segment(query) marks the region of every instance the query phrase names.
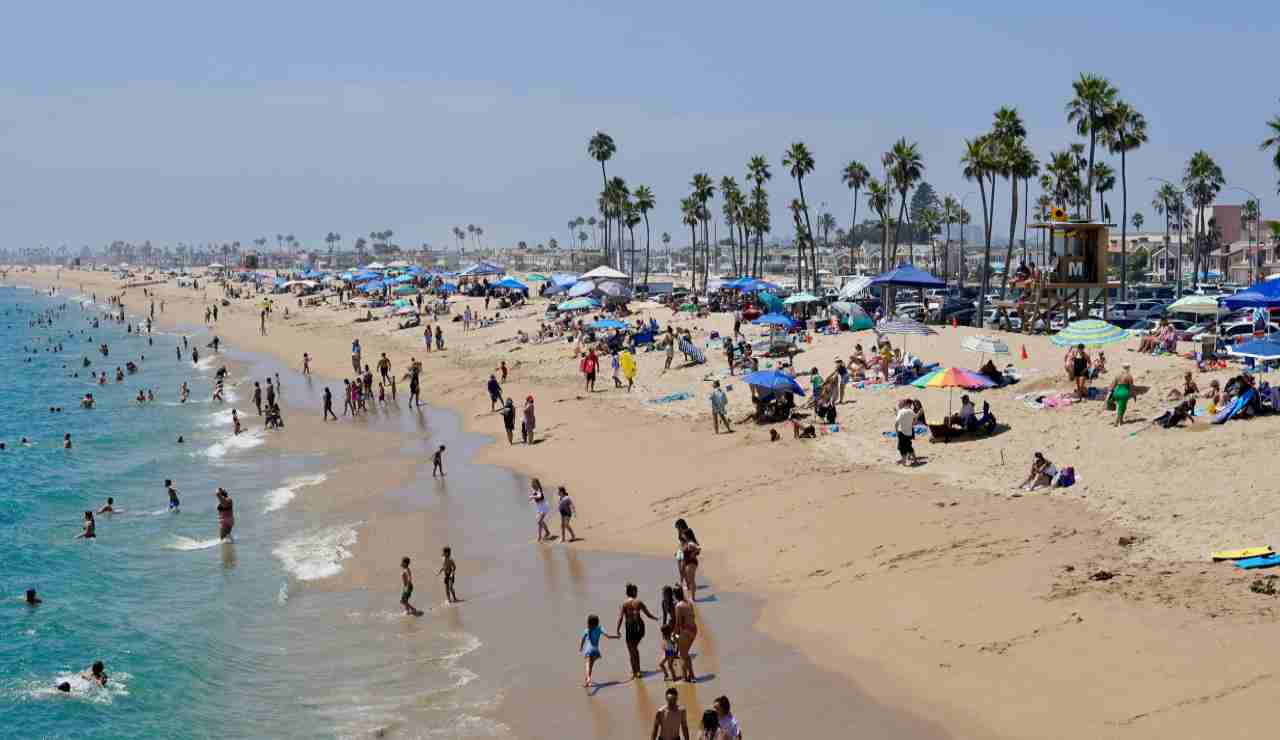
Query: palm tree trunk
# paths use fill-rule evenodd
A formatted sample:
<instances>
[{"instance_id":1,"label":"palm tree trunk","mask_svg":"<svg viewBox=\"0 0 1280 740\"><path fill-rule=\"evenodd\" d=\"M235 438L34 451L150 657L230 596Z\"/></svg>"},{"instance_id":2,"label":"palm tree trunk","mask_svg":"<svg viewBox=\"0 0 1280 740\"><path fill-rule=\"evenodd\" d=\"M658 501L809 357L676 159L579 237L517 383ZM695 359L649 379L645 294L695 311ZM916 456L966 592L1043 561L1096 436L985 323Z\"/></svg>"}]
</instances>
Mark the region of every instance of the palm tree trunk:
<instances>
[{"instance_id":1,"label":"palm tree trunk","mask_svg":"<svg viewBox=\"0 0 1280 740\"><path fill-rule=\"evenodd\" d=\"M1022 243L1023 253L1022 260L1024 263L1028 261L1028 253L1027 230L1029 218L1029 178L1024 178L1024 191L1023 204L1024 208L1023 221L1023 230Z\"/></svg>"},{"instance_id":2,"label":"palm tree trunk","mask_svg":"<svg viewBox=\"0 0 1280 740\"><path fill-rule=\"evenodd\" d=\"M1009 237L1006 254L1005 267L1001 280L1001 296L1007 298L1007 290L1008 276L1010 271L1014 248L1014 238L1016 234L1018 197L1018 191L1015 178L1011 177L1011 207Z\"/></svg>"},{"instance_id":3,"label":"palm tree trunk","mask_svg":"<svg viewBox=\"0 0 1280 740\"><path fill-rule=\"evenodd\" d=\"M809 244L813 245L813 235L807 203L803 187L803 177L798 177L797 180L802 210L804 214L805 222L805 236ZM798 289L803 290L803 284L798 284Z\"/></svg>"},{"instance_id":4,"label":"palm tree trunk","mask_svg":"<svg viewBox=\"0 0 1280 740\"><path fill-rule=\"evenodd\" d=\"M906 193L901 191L902 201L900 205L899 217L895 226L893 246L889 269L893 269L897 264L897 257L899 245L900 234L906 207Z\"/></svg>"},{"instance_id":5,"label":"palm tree trunk","mask_svg":"<svg viewBox=\"0 0 1280 740\"><path fill-rule=\"evenodd\" d=\"M648 283L650 270L650 228L647 216L647 209L643 214L645 222L646 244L644 267L644 280L643 284L647 287Z\"/></svg>"},{"instance_id":6,"label":"palm tree trunk","mask_svg":"<svg viewBox=\"0 0 1280 740\"><path fill-rule=\"evenodd\" d=\"M1126 160L1125 152L1122 148L1121 153L1122 212L1121 272L1120 280L1121 284L1120 296L1123 301L1127 298L1127 193Z\"/></svg>"},{"instance_id":7,"label":"palm tree trunk","mask_svg":"<svg viewBox=\"0 0 1280 740\"><path fill-rule=\"evenodd\" d=\"M983 267L979 282L979 292L977 316L975 318L975 326L983 329L985 321L986 298L990 259L990 220L986 192L986 181L984 176L978 176L984 221L985 242ZM994 204L994 192L992 198Z\"/></svg>"},{"instance_id":8,"label":"palm tree trunk","mask_svg":"<svg viewBox=\"0 0 1280 740\"><path fill-rule=\"evenodd\" d=\"M1087 206L1087 218L1092 221L1092 199L1094 184L1094 165L1097 131L1097 120L1090 120L1090 139L1089 158L1087 178L1087 191L1085 199Z\"/></svg>"},{"instance_id":9,"label":"palm tree trunk","mask_svg":"<svg viewBox=\"0 0 1280 740\"><path fill-rule=\"evenodd\" d=\"M853 275L854 271L857 217L858 195L858 189L854 188L854 192L852 218L849 231L849 254L848 273Z\"/></svg>"}]
</instances>

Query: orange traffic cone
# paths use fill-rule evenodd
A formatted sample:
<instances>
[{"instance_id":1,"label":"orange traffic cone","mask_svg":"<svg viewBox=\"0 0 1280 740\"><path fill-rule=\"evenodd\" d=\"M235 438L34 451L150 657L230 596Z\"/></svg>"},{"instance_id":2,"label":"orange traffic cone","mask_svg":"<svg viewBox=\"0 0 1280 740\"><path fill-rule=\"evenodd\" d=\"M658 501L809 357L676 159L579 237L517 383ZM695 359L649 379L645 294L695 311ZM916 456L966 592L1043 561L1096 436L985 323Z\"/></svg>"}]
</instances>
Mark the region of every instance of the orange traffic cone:
<instances>
[{"instance_id":1,"label":"orange traffic cone","mask_svg":"<svg viewBox=\"0 0 1280 740\"><path fill-rule=\"evenodd\" d=\"M1022 360L1028 360L1028 354L1026 349L1025 344L1021 346L1021 351L1020 355Z\"/></svg>"}]
</instances>

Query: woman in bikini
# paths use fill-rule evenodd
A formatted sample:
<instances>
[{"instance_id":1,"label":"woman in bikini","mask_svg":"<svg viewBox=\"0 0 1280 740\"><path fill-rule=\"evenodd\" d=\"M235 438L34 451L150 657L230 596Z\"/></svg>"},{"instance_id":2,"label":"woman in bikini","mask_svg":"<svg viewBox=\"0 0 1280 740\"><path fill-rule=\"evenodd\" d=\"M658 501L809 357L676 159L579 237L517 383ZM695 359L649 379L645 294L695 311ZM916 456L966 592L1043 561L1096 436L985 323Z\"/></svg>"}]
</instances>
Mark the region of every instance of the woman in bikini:
<instances>
[{"instance_id":1,"label":"woman in bikini","mask_svg":"<svg viewBox=\"0 0 1280 740\"><path fill-rule=\"evenodd\" d=\"M218 513L219 525L219 540L225 541L229 541L234 525L233 502L226 489L219 487L215 493L218 502L216 508Z\"/></svg>"},{"instance_id":2,"label":"woman in bikini","mask_svg":"<svg viewBox=\"0 0 1280 740\"><path fill-rule=\"evenodd\" d=\"M682 557L681 564L681 576L691 602L696 601L696 575L698 564L698 557L700 553L700 547L696 540L685 539L681 546Z\"/></svg>"},{"instance_id":3,"label":"woman in bikini","mask_svg":"<svg viewBox=\"0 0 1280 740\"><path fill-rule=\"evenodd\" d=\"M629 654L633 678L638 679L643 678L640 666L639 646L645 635L644 617L654 620L658 619L648 610L646 605L638 597L638 587L634 584L628 583L625 588L626 598L621 606L615 633L622 633L625 622L625 642Z\"/></svg>"},{"instance_id":4,"label":"woman in bikini","mask_svg":"<svg viewBox=\"0 0 1280 740\"><path fill-rule=\"evenodd\" d=\"M531 492L528 499L535 505L537 532L537 542L550 541L553 537L546 522L546 518L549 513L549 509L541 481L534 477L531 481Z\"/></svg>"},{"instance_id":5,"label":"woman in bikini","mask_svg":"<svg viewBox=\"0 0 1280 740\"><path fill-rule=\"evenodd\" d=\"M675 632L677 636L677 648L679 656L683 664L684 679L691 683L696 681L690 654L690 649L698 633L693 604L685 598L684 589L676 588L675 595L677 602L675 609Z\"/></svg>"}]
</instances>

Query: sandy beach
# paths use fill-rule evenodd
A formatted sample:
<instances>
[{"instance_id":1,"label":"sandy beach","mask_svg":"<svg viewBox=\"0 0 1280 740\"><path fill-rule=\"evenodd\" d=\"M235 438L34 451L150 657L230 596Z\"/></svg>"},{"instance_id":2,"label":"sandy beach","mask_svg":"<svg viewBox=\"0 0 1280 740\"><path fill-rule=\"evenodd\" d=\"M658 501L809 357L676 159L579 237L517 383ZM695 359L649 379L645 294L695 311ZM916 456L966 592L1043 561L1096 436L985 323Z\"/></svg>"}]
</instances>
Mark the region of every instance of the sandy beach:
<instances>
[{"instance_id":1,"label":"sandy beach","mask_svg":"<svg viewBox=\"0 0 1280 740\"><path fill-rule=\"evenodd\" d=\"M1147 427L1191 362L1134 353L1135 339L1105 348L1112 374L1129 361L1140 391L1125 426L1114 428L1101 400L1057 408L1032 408L1023 396L1067 391L1061 351L1044 338L1007 335L1022 382L978 395L1008 428L989 438L946 444L916 443L926 464L900 469L889 432L897 399L919 397L932 420L947 412L948 390L852 388L839 409L839 431L810 440L792 439L788 426L777 443L751 422L736 424L734 434L713 435L707 398L712 377L729 386L730 418L736 422L750 412L749 391L727 375L721 353L708 349L708 364L662 371L663 353L641 353L635 390L615 390L605 372L595 393L585 393L571 344L512 342L518 328L536 334L542 304L518 309L493 326L464 333L460 323L445 322L446 351L426 353L419 330L397 331L389 320L356 324L356 310L278 308L262 337L254 300L233 300L211 330L237 350L271 357L295 371L308 351L316 378L339 379L349 370L349 342L359 337L367 363L386 351L399 375L413 356L424 363L423 401L457 415L458 433L502 436L501 416L490 412L485 381L502 360L511 369L504 393L537 399L540 443L528 446L476 440L450 453L569 488L582 513L579 544L536 545L521 478L509 472L491 473L509 495L492 508L487 543L506 541L507 549L467 577L511 585L524 571L495 575L521 560L547 578L563 572L572 609L554 615L556 640L573 642L582 625L568 621L589 607L611 622L624 578L671 579L675 518L687 518L704 546L703 576L725 599L698 604L711 680L681 688L683 703L699 709L724 692L750 735L783 737L789 727L869 737L965 737L1020 738L1261 736L1267 730L1276 658L1275 597L1249 591L1257 576L1208 560L1213 550L1275 543L1280 521L1269 483L1276 468L1267 447L1280 433L1278 417L1169 430ZM401 543L412 540L424 555L485 528L484 508L414 504L411 492L432 491L426 437L457 422L428 415L427 429L406 418L374 424L329 423L319 434L319 403L289 395L289 432L271 443L322 453L337 450L356 461L297 505L368 513L347 568L307 587L365 589L395 606ZM645 691L612 688L585 702L572 684L581 667L567 645L547 682L512 692L496 713L522 737L644 737L661 693L661 677L644 682ZM502 649L531 667L544 658L502 631L523 629L535 615L514 611L537 601L512 587L501 612L486 611L482 599L457 609L495 650L475 659L500 670ZM164 325L203 327L204 307L223 296L217 285L198 293L169 283L147 286L165 304ZM123 289L110 273L44 270L9 274L10 280L107 296ZM937 336L907 338L907 348L930 362L976 369L978 357L959 346L971 329L940 328ZM1078 484L1068 489L1014 496L1037 450L1077 470ZM796 359L796 368L825 372L872 333L817 337ZM642 303L639 310L705 341L710 331L732 331L728 314L701 319ZM625 677L625 651L615 643L601 668L603 681ZM592 574L573 589L574 559L592 561ZM139 313L146 300L135 286L123 298ZM418 572L422 590L432 588L429 559ZM425 470L395 463L409 455L428 461ZM482 299L454 299L454 317L468 301L483 314ZM1197 375L1201 388L1231 372ZM540 725L539 705L558 722ZM653 403L678 392L689 400Z\"/></svg>"}]
</instances>

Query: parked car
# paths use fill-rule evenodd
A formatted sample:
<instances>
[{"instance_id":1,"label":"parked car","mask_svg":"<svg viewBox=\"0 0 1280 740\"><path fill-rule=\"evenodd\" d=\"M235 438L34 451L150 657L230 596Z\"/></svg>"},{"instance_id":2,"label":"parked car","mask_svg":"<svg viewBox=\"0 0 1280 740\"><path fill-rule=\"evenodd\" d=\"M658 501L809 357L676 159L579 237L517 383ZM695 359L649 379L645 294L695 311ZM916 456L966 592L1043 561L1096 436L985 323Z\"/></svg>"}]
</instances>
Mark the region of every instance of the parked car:
<instances>
[{"instance_id":1,"label":"parked car","mask_svg":"<svg viewBox=\"0 0 1280 740\"><path fill-rule=\"evenodd\" d=\"M1251 321L1219 325L1217 334L1220 338L1231 339L1244 336L1253 336L1255 324ZM1213 335L1213 328L1211 324L1207 330L1197 333L1191 337L1191 341L1199 341L1208 336ZM1267 332L1280 332L1280 325L1269 321Z\"/></svg>"}]
</instances>

